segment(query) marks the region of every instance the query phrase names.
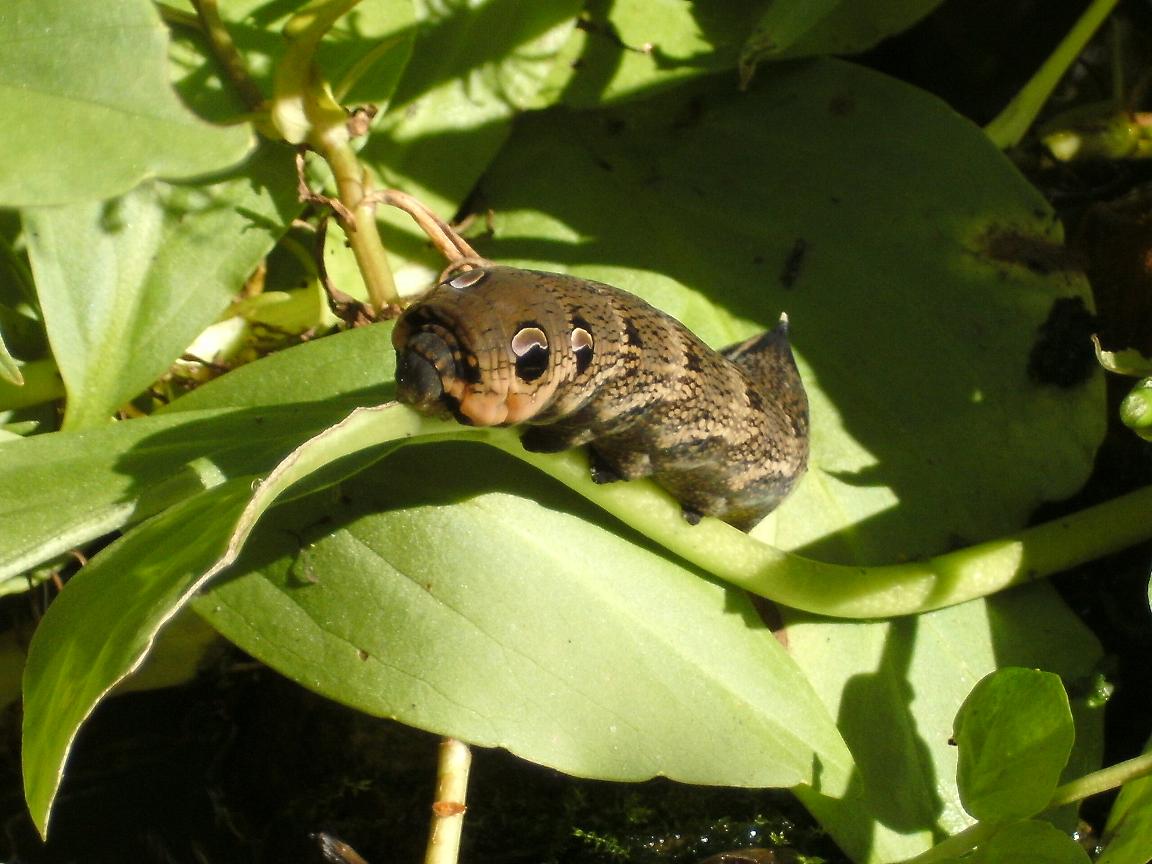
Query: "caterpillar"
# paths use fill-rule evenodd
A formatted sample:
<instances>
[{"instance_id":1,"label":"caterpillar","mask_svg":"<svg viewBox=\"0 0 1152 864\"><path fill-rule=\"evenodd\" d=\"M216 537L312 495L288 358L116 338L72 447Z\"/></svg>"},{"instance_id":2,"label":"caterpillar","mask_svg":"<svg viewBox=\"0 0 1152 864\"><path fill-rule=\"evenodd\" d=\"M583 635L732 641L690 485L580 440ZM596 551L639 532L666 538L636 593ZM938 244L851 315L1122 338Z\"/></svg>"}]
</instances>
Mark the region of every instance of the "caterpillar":
<instances>
[{"instance_id":1,"label":"caterpillar","mask_svg":"<svg viewBox=\"0 0 1152 864\"><path fill-rule=\"evenodd\" d=\"M774 329L720 351L709 348L682 323L631 294L605 284L566 275L484 264L442 281L401 315L393 332L398 399L421 412L477 426L526 426L520 441L529 451L554 452L586 444L592 447L595 480L651 478L680 502L690 522L709 514L747 531L778 505L807 468L809 424L807 399L788 341L787 318Z\"/></svg>"}]
</instances>

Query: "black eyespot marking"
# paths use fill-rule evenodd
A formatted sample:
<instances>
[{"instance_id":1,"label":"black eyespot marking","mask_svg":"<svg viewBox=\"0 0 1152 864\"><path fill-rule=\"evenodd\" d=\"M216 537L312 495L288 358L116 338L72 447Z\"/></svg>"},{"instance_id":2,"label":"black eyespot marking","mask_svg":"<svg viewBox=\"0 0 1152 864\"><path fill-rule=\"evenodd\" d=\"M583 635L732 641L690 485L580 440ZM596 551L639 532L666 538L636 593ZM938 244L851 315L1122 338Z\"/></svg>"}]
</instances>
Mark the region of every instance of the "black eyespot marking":
<instances>
[{"instance_id":1,"label":"black eyespot marking","mask_svg":"<svg viewBox=\"0 0 1152 864\"><path fill-rule=\"evenodd\" d=\"M488 277L488 272L478 269L473 269L459 274L447 281L448 285L458 290L463 290L475 286Z\"/></svg>"},{"instance_id":2,"label":"black eyespot marking","mask_svg":"<svg viewBox=\"0 0 1152 864\"><path fill-rule=\"evenodd\" d=\"M571 347L575 358L577 375L583 374L591 364L594 354L594 340L590 331L582 320L574 327L570 334Z\"/></svg>"},{"instance_id":3,"label":"black eyespot marking","mask_svg":"<svg viewBox=\"0 0 1152 864\"><path fill-rule=\"evenodd\" d=\"M547 371L549 359L548 339L543 329L534 323L528 322L520 325L511 342L511 349L516 358L515 363L517 377L526 382L530 382L539 378Z\"/></svg>"}]
</instances>

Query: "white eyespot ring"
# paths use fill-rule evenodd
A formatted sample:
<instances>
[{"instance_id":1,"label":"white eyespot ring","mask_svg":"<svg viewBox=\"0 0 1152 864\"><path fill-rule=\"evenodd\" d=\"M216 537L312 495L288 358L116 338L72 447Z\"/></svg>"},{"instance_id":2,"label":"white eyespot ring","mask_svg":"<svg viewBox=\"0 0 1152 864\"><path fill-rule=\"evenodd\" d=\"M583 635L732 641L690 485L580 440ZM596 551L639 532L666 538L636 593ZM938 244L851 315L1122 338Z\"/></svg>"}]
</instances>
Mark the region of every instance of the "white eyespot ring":
<instances>
[{"instance_id":1,"label":"white eyespot ring","mask_svg":"<svg viewBox=\"0 0 1152 864\"><path fill-rule=\"evenodd\" d=\"M522 358L535 348L548 350L548 341L545 332L537 326L529 325L521 328L514 336L511 342L511 348L516 357Z\"/></svg>"},{"instance_id":2,"label":"white eyespot ring","mask_svg":"<svg viewBox=\"0 0 1152 864\"><path fill-rule=\"evenodd\" d=\"M591 332L581 326L575 326L570 333L570 344L576 363L576 371L578 375L583 374L591 364L594 354L594 340Z\"/></svg>"},{"instance_id":3,"label":"white eyespot ring","mask_svg":"<svg viewBox=\"0 0 1152 864\"><path fill-rule=\"evenodd\" d=\"M457 290L464 290L474 286L484 280L489 275L487 271L479 269L473 269L459 274L448 281L447 284Z\"/></svg>"}]
</instances>

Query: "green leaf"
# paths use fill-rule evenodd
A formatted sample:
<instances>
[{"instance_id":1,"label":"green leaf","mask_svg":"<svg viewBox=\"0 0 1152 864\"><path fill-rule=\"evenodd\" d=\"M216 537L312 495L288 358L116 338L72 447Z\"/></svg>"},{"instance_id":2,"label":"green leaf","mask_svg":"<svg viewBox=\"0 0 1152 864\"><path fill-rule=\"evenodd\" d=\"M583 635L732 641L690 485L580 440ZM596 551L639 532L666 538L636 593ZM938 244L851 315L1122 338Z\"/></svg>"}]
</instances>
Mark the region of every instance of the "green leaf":
<instances>
[{"instance_id":1,"label":"green leaf","mask_svg":"<svg viewBox=\"0 0 1152 864\"><path fill-rule=\"evenodd\" d=\"M4 376L0 375L0 411L4 411L38 404L59 399L64 396L64 387L56 364L50 360L41 360L28 363L13 362L13 369L19 381L5 380ZM0 344L0 354L4 353ZM0 369L5 364L0 361Z\"/></svg>"},{"instance_id":2,"label":"green leaf","mask_svg":"<svg viewBox=\"0 0 1152 864\"><path fill-rule=\"evenodd\" d=\"M782 0L725 4L684 3L677 0L618 0L612 3L589 3L581 29L573 34L562 55L575 70L555 77L564 87L563 103L578 107L593 107L617 100L650 96L652 91L718 72L732 72L722 83L730 92L749 80L756 64L763 60L857 53L870 49L884 39L908 28L938 5L941 0L855 0L852 4L827 0Z\"/></svg>"},{"instance_id":3,"label":"green leaf","mask_svg":"<svg viewBox=\"0 0 1152 864\"><path fill-rule=\"evenodd\" d=\"M415 15L412 0L361 0L331 27L317 48L315 58L325 78L336 91L338 97L348 105L373 104L383 112L409 58L415 33ZM219 13L259 89L268 97L272 92L272 71L282 59L288 43L279 32L303 3L282 4L263 0L230 0L220 6ZM176 26L173 31L174 41L171 53L174 75L182 96L204 114L223 120L243 110L229 84L218 79L218 66L209 47L198 31ZM171 5L192 16L196 13L190 0L175 0Z\"/></svg>"},{"instance_id":4,"label":"green leaf","mask_svg":"<svg viewBox=\"0 0 1152 864\"><path fill-rule=\"evenodd\" d=\"M54 433L1 443L5 455L0 461L0 519L16 529L0 532L0 577L12 576L117 528L145 518L227 478L266 472L303 440L332 425L358 405L383 403L390 397L394 358L387 324L308 343L238 369L180 399L159 415L86 430Z\"/></svg>"},{"instance_id":5,"label":"green leaf","mask_svg":"<svg viewBox=\"0 0 1152 864\"><path fill-rule=\"evenodd\" d=\"M75 734L102 697L140 665L160 628L181 609L195 590L235 561L256 520L292 485L341 458L392 440L443 431L435 422L426 422L409 410L394 403L382 409L361 409L293 452L253 493L253 477L234 477L187 498L135 528L99 554L72 579L42 620L30 648L25 680L24 753L25 794L36 826L45 834L50 811Z\"/></svg>"},{"instance_id":6,"label":"green leaf","mask_svg":"<svg viewBox=\"0 0 1152 864\"><path fill-rule=\"evenodd\" d=\"M177 612L212 561L223 553L229 531L251 494L251 479L238 478L180 503L139 526L99 554L73 578L49 608L30 642L24 680L23 768L25 792L32 818L42 834L46 832L51 805L61 780L65 759L80 726L104 695L141 665L160 628Z\"/></svg>"},{"instance_id":7,"label":"green leaf","mask_svg":"<svg viewBox=\"0 0 1152 864\"><path fill-rule=\"evenodd\" d=\"M756 25L741 53L740 64L746 77L760 61L831 54L857 54L873 48L883 40L909 28L940 5L941 0L857 0L851 3L822 0L818 3L791 0L773 3Z\"/></svg>"},{"instance_id":8,"label":"green leaf","mask_svg":"<svg viewBox=\"0 0 1152 864\"><path fill-rule=\"evenodd\" d=\"M1139 381L1125 397L1120 406L1119 411L1120 418L1123 423L1139 435L1147 439L1152 437L1152 376Z\"/></svg>"},{"instance_id":9,"label":"green leaf","mask_svg":"<svg viewBox=\"0 0 1152 864\"><path fill-rule=\"evenodd\" d=\"M593 513L509 458L460 444L405 452L341 484L337 490L275 512L277 532L262 531L246 549L251 575L216 583L194 606L231 640L305 686L358 709L486 746L503 746L524 757L581 776L633 781L660 774L687 782L756 786L814 783L813 769L827 786L846 785L850 760L822 705L744 596L700 578L699 574L594 525ZM445 533L468 535L471 544L433 555Z\"/></svg>"},{"instance_id":10,"label":"green leaf","mask_svg":"<svg viewBox=\"0 0 1152 864\"><path fill-rule=\"evenodd\" d=\"M421 27L415 49L394 96L392 110L378 122L378 127L359 155L390 185L398 186L442 214L454 212L504 141L515 114L552 103L558 94L545 89L559 50L573 28L582 3L576 0L541 3L525 0L447 5L420 0ZM382 212L386 220L415 238L408 216ZM422 250L424 238L408 242L414 250Z\"/></svg>"},{"instance_id":11,"label":"green leaf","mask_svg":"<svg viewBox=\"0 0 1152 864\"><path fill-rule=\"evenodd\" d=\"M600 279L636 293L676 316L715 347L768 328L786 310L812 408L812 458L807 477L756 535L820 560L871 563L914 560L1019 527L1040 502L1069 496L1085 481L1105 427L1102 381L1087 353L1086 381L1065 388L1035 381L1029 373L1031 347L1056 300L1069 297L1092 303L1083 275L1065 268L1060 225L1043 199L977 129L931 97L859 67L828 61L780 67L740 95L714 80L606 114L554 112L524 120L481 185L481 196L494 213L495 239L480 250L495 260ZM1033 254L1047 263L1031 268Z\"/></svg>"},{"instance_id":12,"label":"green leaf","mask_svg":"<svg viewBox=\"0 0 1152 864\"><path fill-rule=\"evenodd\" d=\"M575 71L565 73L563 103L576 107L590 107L634 96L708 74L729 70L734 73L725 82L726 89L735 90L738 84L735 72L739 51L760 16L774 4L762 2L731 4L693 4L669 0L617 0L611 3L590 3L586 12L587 22L573 34L563 53L566 60Z\"/></svg>"},{"instance_id":13,"label":"green leaf","mask_svg":"<svg viewBox=\"0 0 1152 864\"><path fill-rule=\"evenodd\" d=\"M832 621L786 610L784 615L789 651L832 712L858 766L867 806L824 803L819 820L844 844L843 836L859 836L859 848L871 848L883 860L904 859L927 850L941 834L956 834L973 822L963 808L955 782L957 755L946 734L961 704L979 679L1003 665L1041 666L1072 682L1089 678L1103 653L1094 636L1048 585L1035 585L979 601L891 621ZM1078 704L1073 708L1077 721L1075 752L1069 762L1072 774L1098 768L1103 712ZM811 795L801 791L800 798L808 805Z\"/></svg>"},{"instance_id":14,"label":"green leaf","mask_svg":"<svg viewBox=\"0 0 1152 864\"><path fill-rule=\"evenodd\" d=\"M957 713L954 736L959 749L958 780L963 806L975 819L997 821L1027 818L1046 809L1067 762L1074 738L1074 726L1066 695L1058 675L1020 668L1004 668L981 680Z\"/></svg>"},{"instance_id":15,"label":"green leaf","mask_svg":"<svg viewBox=\"0 0 1152 864\"><path fill-rule=\"evenodd\" d=\"M1087 864L1091 860L1088 855L1074 839L1046 822L1026 821L1003 826L993 837L981 844L972 855L962 860L974 864L1018 864L1023 861L1032 864Z\"/></svg>"},{"instance_id":16,"label":"green leaf","mask_svg":"<svg viewBox=\"0 0 1152 864\"><path fill-rule=\"evenodd\" d=\"M269 147L237 177L205 187L148 184L116 200L25 210L24 215L31 259L47 329L68 394L64 428L78 428L106 422L116 409L162 375L202 329L215 320L294 216L298 208L291 157L285 148Z\"/></svg>"},{"instance_id":17,"label":"green leaf","mask_svg":"<svg viewBox=\"0 0 1152 864\"><path fill-rule=\"evenodd\" d=\"M250 131L242 127L220 128L204 123L182 105L169 84L167 72L167 33L149 0L125 0L109 4L93 4L80 0L7 0L0 14L0 49L5 59L0 71L0 114L5 117L5 169L0 178L0 205L18 207L90 201L120 195L150 177L181 178L219 171L240 161L254 144Z\"/></svg>"},{"instance_id":18,"label":"green leaf","mask_svg":"<svg viewBox=\"0 0 1152 864\"><path fill-rule=\"evenodd\" d=\"M0 332L0 393L3 393L3 388L7 385L14 387L22 387L25 382L19 365L10 354ZM0 396L0 410L9 407Z\"/></svg>"},{"instance_id":19,"label":"green leaf","mask_svg":"<svg viewBox=\"0 0 1152 864\"><path fill-rule=\"evenodd\" d=\"M1145 776L1124 784L1109 814L1101 836L1103 851L1097 859L1095 864L1145 864L1152 859L1152 776ZM1145 747L1145 754L1152 750L1151 745Z\"/></svg>"}]
</instances>

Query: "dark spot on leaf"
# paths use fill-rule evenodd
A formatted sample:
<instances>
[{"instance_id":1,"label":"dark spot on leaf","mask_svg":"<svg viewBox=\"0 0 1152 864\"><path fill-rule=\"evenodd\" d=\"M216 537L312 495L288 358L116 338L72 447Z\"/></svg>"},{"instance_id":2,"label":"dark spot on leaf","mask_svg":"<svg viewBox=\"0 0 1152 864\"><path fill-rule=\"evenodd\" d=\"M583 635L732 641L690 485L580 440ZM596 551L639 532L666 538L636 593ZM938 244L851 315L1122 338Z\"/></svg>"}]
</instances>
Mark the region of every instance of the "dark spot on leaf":
<instances>
[{"instance_id":1,"label":"dark spot on leaf","mask_svg":"<svg viewBox=\"0 0 1152 864\"><path fill-rule=\"evenodd\" d=\"M800 274L808 248L807 241L802 238L797 238L787 256L780 273L779 280L782 287L788 289L793 287Z\"/></svg>"},{"instance_id":2,"label":"dark spot on leaf","mask_svg":"<svg viewBox=\"0 0 1152 864\"><path fill-rule=\"evenodd\" d=\"M979 251L994 262L1025 267L1031 271L1042 275L1063 271L1083 271L1082 257L1064 246L1034 234L1025 233L1016 229L993 227L978 239Z\"/></svg>"},{"instance_id":3,"label":"dark spot on leaf","mask_svg":"<svg viewBox=\"0 0 1152 864\"><path fill-rule=\"evenodd\" d=\"M841 94L835 96L829 100L828 109L832 116L840 117L847 116L854 112L856 103L854 98L845 94Z\"/></svg>"},{"instance_id":4,"label":"dark spot on leaf","mask_svg":"<svg viewBox=\"0 0 1152 864\"><path fill-rule=\"evenodd\" d=\"M1059 298L1054 302L1046 320L1039 328L1029 356L1028 373L1031 379L1038 383L1070 388L1083 383L1091 377L1097 365L1091 338L1096 326L1096 320L1079 297Z\"/></svg>"}]
</instances>

